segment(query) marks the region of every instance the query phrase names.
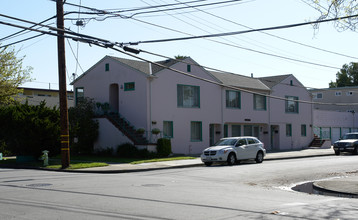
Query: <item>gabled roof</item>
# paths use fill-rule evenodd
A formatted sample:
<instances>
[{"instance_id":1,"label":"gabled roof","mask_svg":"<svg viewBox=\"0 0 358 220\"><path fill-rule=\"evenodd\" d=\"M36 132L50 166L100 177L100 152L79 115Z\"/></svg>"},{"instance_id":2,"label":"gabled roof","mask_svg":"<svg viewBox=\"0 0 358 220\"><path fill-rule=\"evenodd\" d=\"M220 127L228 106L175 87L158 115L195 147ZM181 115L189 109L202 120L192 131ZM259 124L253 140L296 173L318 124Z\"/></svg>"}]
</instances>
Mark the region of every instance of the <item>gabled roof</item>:
<instances>
[{"instance_id":1,"label":"gabled roof","mask_svg":"<svg viewBox=\"0 0 358 220\"><path fill-rule=\"evenodd\" d=\"M292 74L288 74L286 75L282 75L266 77L263 77L257 78L268 87L272 89L275 86L280 83L287 78L291 76L292 76Z\"/></svg>"},{"instance_id":2,"label":"gabled roof","mask_svg":"<svg viewBox=\"0 0 358 220\"><path fill-rule=\"evenodd\" d=\"M225 85L237 87L242 88L252 89L263 90L270 90L270 88L266 86L266 85L256 78L254 78L237 74L222 72L216 72L210 71L210 73L216 77L218 79Z\"/></svg>"},{"instance_id":3,"label":"gabled roof","mask_svg":"<svg viewBox=\"0 0 358 220\"><path fill-rule=\"evenodd\" d=\"M149 75L150 74L149 63L144 61L133 60L122 58L116 57L112 57L112 56L110 57L118 61L144 73ZM174 59L167 59L167 60L155 62L156 63L157 63L164 66L169 67L173 65L178 62L180 62ZM153 64L152 65L152 74L154 74L166 68Z\"/></svg>"}]
</instances>

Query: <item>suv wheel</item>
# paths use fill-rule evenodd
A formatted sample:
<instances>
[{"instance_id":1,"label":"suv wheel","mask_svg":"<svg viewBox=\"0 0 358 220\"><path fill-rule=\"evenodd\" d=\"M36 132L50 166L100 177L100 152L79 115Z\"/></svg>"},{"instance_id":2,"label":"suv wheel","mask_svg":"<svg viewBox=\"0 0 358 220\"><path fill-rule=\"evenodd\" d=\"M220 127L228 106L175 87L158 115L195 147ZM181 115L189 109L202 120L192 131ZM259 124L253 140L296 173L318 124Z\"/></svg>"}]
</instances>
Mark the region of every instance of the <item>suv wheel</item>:
<instances>
[{"instance_id":1,"label":"suv wheel","mask_svg":"<svg viewBox=\"0 0 358 220\"><path fill-rule=\"evenodd\" d=\"M256 156L256 160L255 158L256 163L262 163L263 161L263 155L262 151L259 151Z\"/></svg>"},{"instance_id":2,"label":"suv wheel","mask_svg":"<svg viewBox=\"0 0 358 220\"><path fill-rule=\"evenodd\" d=\"M357 155L358 153L358 147L355 147L353 153L355 155Z\"/></svg>"},{"instance_id":3,"label":"suv wheel","mask_svg":"<svg viewBox=\"0 0 358 220\"><path fill-rule=\"evenodd\" d=\"M229 166L230 164L230 166L235 164L236 162L236 157L234 153L230 153L228 156L227 162Z\"/></svg>"}]
</instances>

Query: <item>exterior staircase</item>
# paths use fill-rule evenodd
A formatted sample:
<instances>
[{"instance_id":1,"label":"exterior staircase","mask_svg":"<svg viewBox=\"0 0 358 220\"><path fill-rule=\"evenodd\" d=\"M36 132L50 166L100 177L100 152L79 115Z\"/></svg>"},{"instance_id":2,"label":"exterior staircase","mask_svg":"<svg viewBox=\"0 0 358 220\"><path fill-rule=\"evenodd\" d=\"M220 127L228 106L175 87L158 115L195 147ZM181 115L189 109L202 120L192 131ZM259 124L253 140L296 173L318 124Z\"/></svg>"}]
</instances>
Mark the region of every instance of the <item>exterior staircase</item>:
<instances>
[{"instance_id":1,"label":"exterior staircase","mask_svg":"<svg viewBox=\"0 0 358 220\"><path fill-rule=\"evenodd\" d=\"M318 148L322 147L322 146L325 142L325 140L323 140L317 137L315 137L312 142L311 142L309 146L311 147L315 147Z\"/></svg>"},{"instance_id":2,"label":"exterior staircase","mask_svg":"<svg viewBox=\"0 0 358 220\"><path fill-rule=\"evenodd\" d=\"M133 141L134 145L145 145L149 144L148 140L141 134L138 133L136 128L132 125L131 125L129 121L128 121L118 113L107 113L109 114L104 114L105 119L106 118L117 128L132 141Z\"/></svg>"}]
</instances>

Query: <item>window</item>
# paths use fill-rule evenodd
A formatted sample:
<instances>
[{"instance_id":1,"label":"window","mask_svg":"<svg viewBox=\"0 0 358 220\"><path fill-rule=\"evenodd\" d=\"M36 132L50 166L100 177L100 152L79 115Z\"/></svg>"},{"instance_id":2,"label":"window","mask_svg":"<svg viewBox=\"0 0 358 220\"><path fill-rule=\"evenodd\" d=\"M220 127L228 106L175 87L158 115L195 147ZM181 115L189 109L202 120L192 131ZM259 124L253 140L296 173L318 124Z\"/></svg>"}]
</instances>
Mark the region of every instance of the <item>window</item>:
<instances>
[{"instance_id":1,"label":"window","mask_svg":"<svg viewBox=\"0 0 358 220\"><path fill-rule=\"evenodd\" d=\"M226 107L229 108L241 108L241 98L240 93L241 92L237 91L226 90Z\"/></svg>"},{"instance_id":2,"label":"window","mask_svg":"<svg viewBox=\"0 0 358 220\"><path fill-rule=\"evenodd\" d=\"M200 87L196 86L182 85L177 85L177 103L178 107L195 108L199 108L200 106Z\"/></svg>"},{"instance_id":3,"label":"window","mask_svg":"<svg viewBox=\"0 0 358 220\"><path fill-rule=\"evenodd\" d=\"M286 124L286 135L287 137L291 137L292 135L292 125L290 124Z\"/></svg>"},{"instance_id":4,"label":"window","mask_svg":"<svg viewBox=\"0 0 358 220\"><path fill-rule=\"evenodd\" d=\"M293 82L294 81L290 80L290 86L293 86Z\"/></svg>"},{"instance_id":5,"label":"window","mask_svg":"<svg viewBox=\"0 0 358 220\"><path fill-rule=\"evenodd\" d=\"M342 94L342 92L341 91L337 91L336 93L335 91L335 96L341 96Z\"/></svg>"},{"instance_id":6,"label":"window","mask_svg":"<svg viewBox=\"0 0 358 220\"><path fill-rule=\"evenodd\" d=\"M187 66L187 72L191 72L191 65L189 63Z\"/></svg>"},{"instance_id":7,"label":"window","mask_svg":"<svg viewBox=\"0 0 358 220\"><path fill-rule=\"evenodd\" d=\"M254 109L257 110L266 110L266 97L262 95L260 95L254 94Z\"/></svg>"},{"instance_id":8,"label":"window","mask_svg":"<svg viewBox=\"0 0 358 220\"><path fill-rule=\"evenodd\" d=\"M191 141L196 142L202 141L202 123L203 122L193 121L191 123Z\"/></svg>"},{"instance_id":9,"label":"window","mask_svg":"<svg viewBox=\"0 0 358 220\"><path fill-rule=\"evenodd\" d=\"M124 83L124 91L134 91L135 89L135 83L133 82L127 82L129 83Z\"/></svg>"},{"instance_id":10,"label":"window","mask_svg":"<svg viewBox=\"0 0 358 220\"><path fill-rule=\"evenodd\" d=\"M75 101L76 105L79 103L84 101L84 89L83 87L79 87L75 89L76 103Z\"/></svg>"},{"instance_id":11,"label":"window","mask_svg":"<svg viewBox=\"0 0 358 220\"><path fill-rule=\"evenodd\" d=\"M247 138L248 144L255 144L256 143L254 139L250 138Z\"/></svg>"},{"instance_id":12,"label":"window","mask_svg":"<svg viewBox=\"0 0 358 220\"><path fill-rule=\"evenodd\" d=\"M253 135L252 128L254 126L250 125L244 125L244 136L252 136Z\"/></svg>"},{"instance_id":13,"label":"window","mask_svg":"<svg viewBox=\"0 0 358 220\"><path fill-rule=\"evenodd\" d=\"M106 63L105 66L105 71L109 71L109 63Z\"/></svg>"},{"instance_id":14,"label":"window","mask_svg":"<svg viewBox=\"0 0 358 220\"><path fill-rule=\"evenodd\" d=\"M307 134L306 135L307 131L306 126L307 125L303 124L301 126L301 136L306 136Z\"/></svg>"},{"instance_id":15,"label":"window","mask_svg":"<svg viewBox=\"0 0 358 220\"><path fill-rule=\"evenodd\" d=\"M236 137L241 136L241 126L239 125L232 125L232 137Z\"/></svg>"},{"instance_id":16,"label":"window","mask_svg":"<svg viewBox=\"0 0 358 220\"><path fill-rule=\"evenodd\" d=\"M173 138L173 122L171 121L163 121L163 136L166 138Z\"/></svg>"},{"instance_id":17,"label":"window","mask_svg":"<svg viewBox=\"0 0 358 220\"><path fill-rule=\"evenodd\" d=\"M346 91L346 96L353 96L353 92L352 91L348 91L347 93Z\"/></svg>"},{"instance_id":18,"label":"window","mask_svg":"<svg viewBox=\"0 0 358 220\"><path fill-rule=\"evenodd\" d=\"M313 99L322 99L323 98L323 94L321 93L313 93Z\"/></svg>"},{"instance_id":19,"label":"window","mask_svg":"<svg viewBox=\"0 0 358 220\"><path fill-rule=\"evenodd\" d=\"M297 103L298 97L288 96L286 96L287 101L286 99L285 104L285 109L286 113L298 113L298 101Z\"/></svg>"},{"instance_id":20,"label":"window","mask_svg":"<svg viewBox=\"0 0 358 220\"><path fill-rule=\"evenodd\" d=\"M224 126L224 137L228 137L228 126L226 123Z\"/></svg>"}]
</instances>

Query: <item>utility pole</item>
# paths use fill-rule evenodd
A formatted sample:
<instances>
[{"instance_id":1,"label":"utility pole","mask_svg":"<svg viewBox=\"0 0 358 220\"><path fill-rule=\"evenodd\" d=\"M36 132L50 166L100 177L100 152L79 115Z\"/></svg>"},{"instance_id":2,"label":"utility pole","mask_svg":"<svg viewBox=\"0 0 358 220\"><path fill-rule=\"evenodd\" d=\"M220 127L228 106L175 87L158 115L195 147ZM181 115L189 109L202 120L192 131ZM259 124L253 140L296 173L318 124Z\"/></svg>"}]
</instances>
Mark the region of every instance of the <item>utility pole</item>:
<instances>
[{"instance_id":1,"label":"utility pole","mask_svg":"<svg viewBox=\"0 0 358 220\"><path fill-rule=\"evenodd\" d=\"M57 36L58 56L58 64L59 86L60 112L60 117L61 139L61 153L62 169L69 167L70 163L69 133L68 116L67 99L66 76L65 48L64 32L60 30L64 30L64 19L63 4L63 0L56 0L57 16L57 29L61 29L57 31L58 37Z\"/></svg>"}]
</instances>

